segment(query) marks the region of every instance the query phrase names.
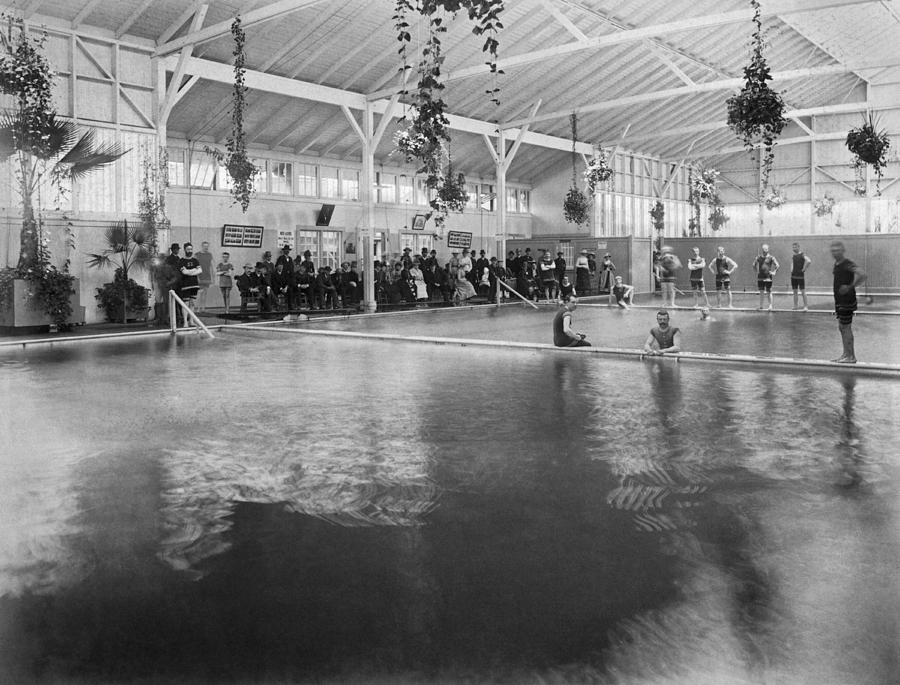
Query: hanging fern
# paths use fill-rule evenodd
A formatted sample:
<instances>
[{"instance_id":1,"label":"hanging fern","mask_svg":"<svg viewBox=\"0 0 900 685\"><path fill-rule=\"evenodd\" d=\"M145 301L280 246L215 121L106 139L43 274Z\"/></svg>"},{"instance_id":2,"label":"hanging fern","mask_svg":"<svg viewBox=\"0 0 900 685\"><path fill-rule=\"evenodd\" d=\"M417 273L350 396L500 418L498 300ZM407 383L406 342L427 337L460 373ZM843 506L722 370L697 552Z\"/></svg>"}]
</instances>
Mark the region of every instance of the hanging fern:
<instances>
[{"instance_id":1,"label":"hanging fern","mask_svg":"<svg viewBox=\"0 0 900 685\"><path fill-rule=\"evenodd\" d=\"M755 28L752 38L750 63L744 69L745 82L740 92L727 99L728 125L743 142L751 155L757 147L761 147L761 166L762 174L760 196L765 192L774 162L774 150L775 142L788 122L784 115L785 105L781 95L770 87L768 82L772 80L770 68L764 55L765 37L762 24L759 0L749 0L754 13L753 21Z\"/></svg>"},{"instance_id":2,"label":"hanging fern","mask_svg":"<svg viewBox=\"0 0 900 685\"><path fill-rule=\"evenodd\" d=\"M849 131L846 140L846 144L849 150L854 156L854 166L861 177L863 164L873 165L876 176L876 194L880 196L880 183L887 164L887 152L890 147L890 140L885 130L878 130L878 121L871 111L864 118L862 125ZM866 194L863 183L863 192L858 194Z\"/></svg>"}]
</instances>

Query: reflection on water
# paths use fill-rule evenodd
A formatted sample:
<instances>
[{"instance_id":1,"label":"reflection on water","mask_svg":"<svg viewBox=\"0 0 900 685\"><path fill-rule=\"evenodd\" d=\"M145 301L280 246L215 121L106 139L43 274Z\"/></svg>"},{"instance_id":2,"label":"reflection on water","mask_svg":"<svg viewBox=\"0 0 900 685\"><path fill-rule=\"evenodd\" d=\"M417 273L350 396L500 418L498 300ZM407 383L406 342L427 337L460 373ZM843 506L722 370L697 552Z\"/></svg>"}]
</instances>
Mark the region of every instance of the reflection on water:
<instances>
[{"instance_id":1,"label":"reflection on water","mask_svg":"<svg viewBox=\"0 0 900 685\"><path fill-rule=\"evenodd\" d=\"M900 671L900 547L898 465L891 440L896 430L897 384L878 380L691 367L667 358L638 362L340 341L319 345L280 338L224 337L210 344L194 340L79 348L66 358L14 355L0 369L6 387L17 387L16 400L3 399L3 421L12 437L0 460L0 671L20 682L373 682L809 683L883 685ZM134 369L150 356L156 365L135 399Z\"/></svg>"}]
</instances>

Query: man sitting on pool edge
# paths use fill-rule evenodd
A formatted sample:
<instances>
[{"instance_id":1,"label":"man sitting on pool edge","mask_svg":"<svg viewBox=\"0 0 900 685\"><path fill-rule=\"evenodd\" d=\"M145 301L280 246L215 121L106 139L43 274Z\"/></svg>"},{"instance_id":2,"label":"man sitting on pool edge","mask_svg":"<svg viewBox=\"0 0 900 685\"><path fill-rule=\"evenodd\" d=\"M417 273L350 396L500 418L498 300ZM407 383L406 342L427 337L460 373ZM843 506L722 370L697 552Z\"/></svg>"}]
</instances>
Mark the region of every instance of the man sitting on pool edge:
<instances>
[{"instance_id":1,"label":"man sitting on pool edge","mask_svg":"<svg viewBox=\"0 0 900 685\"><path fill-rule=\"evenodd\" d=\"M643 349L644 354L652 356L659 356L671 354L676 354L680 353L681 343L680 329L670 326L670 319L668 311L664 310L659 310L656 316L658 325L651 330L645 343Z\"/></svg>"},{"instance_id":2,"label":"man sitting on pool edge","mask_svg":"<svg viewBox=\"0 0 900 685\"><path fill-rule=\"evenodd\" d=\"M553 322L553 333L554 345L557 347L579 347L590 346L590 343L586 341L586 335L583 333L577 333L571 328L572 318L572 312L577 308L577 298L571 297L565 303L563 308L556 315Z\"/></svg>"}]
</instances>

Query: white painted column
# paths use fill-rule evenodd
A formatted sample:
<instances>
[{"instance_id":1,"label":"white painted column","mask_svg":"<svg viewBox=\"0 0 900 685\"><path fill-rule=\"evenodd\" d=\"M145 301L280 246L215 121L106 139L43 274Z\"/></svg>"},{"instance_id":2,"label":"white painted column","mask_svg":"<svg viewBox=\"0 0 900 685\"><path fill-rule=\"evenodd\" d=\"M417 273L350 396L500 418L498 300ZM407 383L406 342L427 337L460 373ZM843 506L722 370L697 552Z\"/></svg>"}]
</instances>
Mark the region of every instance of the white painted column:
<instances>
[{"instance_id":1,"label":"white painted column","mask_svg":"<svg viewBox=\"0 0 900 685\"><path fill-rule=\"evenodd\" d=\"M499 242L501 253L498 257L498 261L502 260L505 265L506 255L507 217L506 194L506 155L504 131L500 127L498 135L497 160L495 165L497 181L497 225L496 234L499 238ZM496 301L499 306L501 299L500 295L501 288L498 284Z\"/></svg>"},{"instance_id":2,"label":"white painted column","mask_svg":"<svg viewBox=\"0 0 900 685\"><path fill-rule=\"evenodd\" d=\"M363 207L363 220L360 232L361 251L360 252L362 276L364 280L364 305L366 313L374 313L377 309L377 305L375 293L374 249L375 195L373 190L375 177L374 147L374 116L371 105L367 102L363 115L361 140L362 148L362 170L360 182L360 197Z\"/></svg>"},{"instance_id":3,"label":"white painted column","mask_svg":"<svg viewBox=\"0 0 900 685\"><path fill-rule=\"evenodd\" d=\"M815 135L815 116L810 117L810 127L811 131L810 146L810 204L811 208L816 200L817 186L816 182L817 168L817 147ZM816 213L813 209L810 213L810 234L815 234L816 230Z\"/></svg>"}]
</instances>

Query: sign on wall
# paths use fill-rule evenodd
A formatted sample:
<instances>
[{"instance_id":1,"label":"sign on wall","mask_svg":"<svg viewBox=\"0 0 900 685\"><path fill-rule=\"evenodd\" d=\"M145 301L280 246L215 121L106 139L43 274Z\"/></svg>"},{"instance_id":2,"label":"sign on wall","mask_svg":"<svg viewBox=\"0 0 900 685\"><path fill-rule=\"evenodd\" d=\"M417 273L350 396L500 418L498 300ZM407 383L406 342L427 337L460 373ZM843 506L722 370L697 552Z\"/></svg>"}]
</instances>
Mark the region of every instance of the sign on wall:
<instances>
[{"instance_id":1,"label":"sign on wall","mask_svg":"<svg viewBox=\"0 0 900 685\"><path fill-rule=\"evenodd\" d=\"M280 228L277 232L277 247L279 251L286 245L290 247L293 252L296 248L294 237L294 231L290 229L286 230Z\"/></svg>"},{"instance_id":2,"label":"sign on wall","mask_svg":"<svg viewBox=\"0 0 900 685\"><path fill-rule=\"evenodd\" d=\"M471 248L473 234L470 232L452 231L448 231L447 236L447 244L448 248L469 249Z\"/></svg>"},{"instance_id":3,"label":"sign on wall","mask_svg":"<svg viewBox=\"0 0 900 685\"><path fill-rule=\"evenodd\" d=\"M260 248L262 244L263 226L236 225L224 224L222 232L222 240L221 245L224 247L241 247Z\"/></svg>"}]
</instances>

